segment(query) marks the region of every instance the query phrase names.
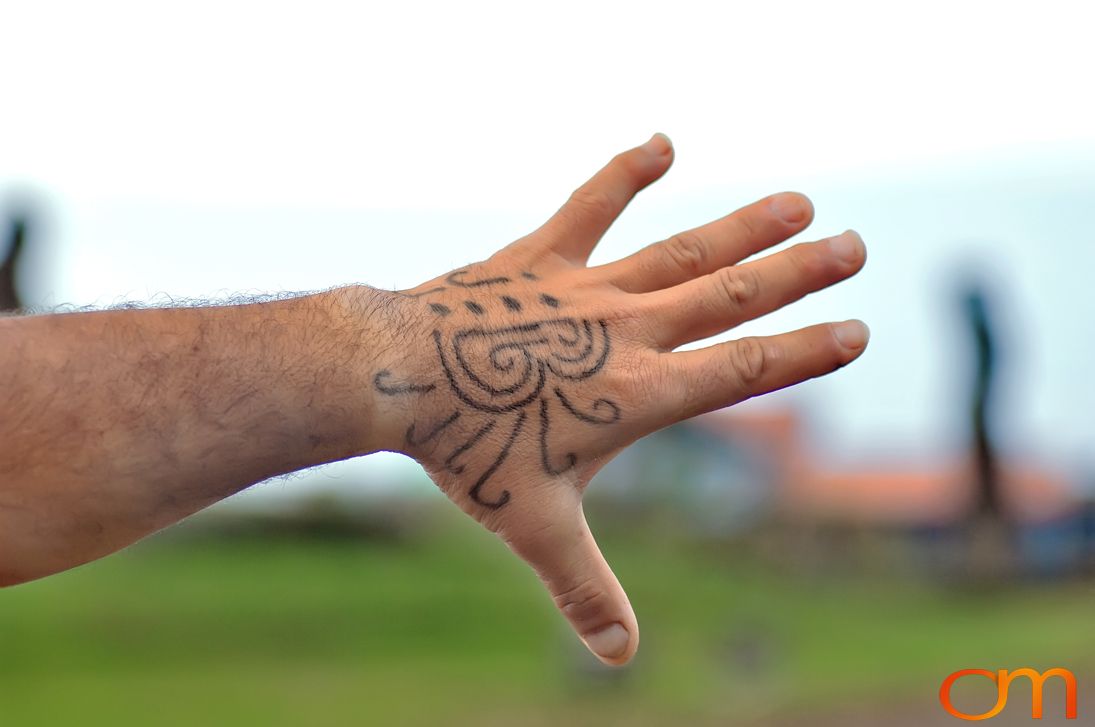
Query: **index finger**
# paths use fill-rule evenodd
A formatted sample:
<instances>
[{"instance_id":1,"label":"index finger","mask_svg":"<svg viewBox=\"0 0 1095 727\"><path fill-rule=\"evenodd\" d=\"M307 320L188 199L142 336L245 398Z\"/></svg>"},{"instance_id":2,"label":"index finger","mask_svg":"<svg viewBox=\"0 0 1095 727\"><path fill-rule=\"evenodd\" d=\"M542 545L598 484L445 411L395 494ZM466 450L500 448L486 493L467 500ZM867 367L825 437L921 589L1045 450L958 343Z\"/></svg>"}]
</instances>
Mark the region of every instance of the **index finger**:
<instances>
[{"instance_id":1,"label":"index finger","mask_svg":"<svg viewBox=\"0 0 1095 727\"><path fill-rule=\"evenodd\" d=\"M584 264L603 235L637 193L664 174L672 162L673 152L671 143L666 135L658 133L644 144L619 154L584 184L574 191L566 203L538 230L547 237L547 244L550 249L571 262Z\"/></svg>"}]
</instances>

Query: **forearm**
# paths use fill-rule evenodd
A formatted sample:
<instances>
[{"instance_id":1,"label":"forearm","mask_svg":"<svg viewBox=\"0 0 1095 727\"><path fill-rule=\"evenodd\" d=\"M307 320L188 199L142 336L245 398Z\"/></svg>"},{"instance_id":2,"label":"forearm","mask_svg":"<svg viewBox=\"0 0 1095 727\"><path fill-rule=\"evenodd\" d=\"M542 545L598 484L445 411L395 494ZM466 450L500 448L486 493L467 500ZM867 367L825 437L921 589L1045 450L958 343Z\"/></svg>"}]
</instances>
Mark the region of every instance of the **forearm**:
<instances>
[{"instance_id":1,"label":"forearm","mask_svg":"<svg viewBox=\"0 0 1095 727\"><path fill-rule=\"evenodd\" d=\"M600 238L637 192L664 174L674 156L667 138L659 135L619 155L576 191L548 222L490 257L397 294L351 288L279 303L204 309L111 312L0 321L0 580L0 585L38 577L104 555L259 480L304 467L382 449L401 450L418 461L453 502L497 535L535 570L580 638L605 664L624 664L638 649L638 626L631 604L594 541L581 500L591 479L615 454L640 437L676 422L832 372L856 359L867 345L868 331L860 321L812 325L795 331L684 348L855 275L866 259L862 240L852 231L754 259L753 255L806 229L814 213L808 200L797 194L777 194L608 264L588 267L588 257Z\"/></svg>"},{"instance_id":2,"label":"forearm","mask_svg":"<svg viewBox=\"0 0 1095 727\"><path fill-rule=\"evenodd\" d=\"M373 358L386 347L379 339L384 312L379 293L361 287L274 302L218 307L110 311L0 319L0 371L4 404L0 427L0 583L18 582L55 572L109 553L264 478L372 451L381 446L384 432L371 413Z\"/></svg>"}]
</instances>

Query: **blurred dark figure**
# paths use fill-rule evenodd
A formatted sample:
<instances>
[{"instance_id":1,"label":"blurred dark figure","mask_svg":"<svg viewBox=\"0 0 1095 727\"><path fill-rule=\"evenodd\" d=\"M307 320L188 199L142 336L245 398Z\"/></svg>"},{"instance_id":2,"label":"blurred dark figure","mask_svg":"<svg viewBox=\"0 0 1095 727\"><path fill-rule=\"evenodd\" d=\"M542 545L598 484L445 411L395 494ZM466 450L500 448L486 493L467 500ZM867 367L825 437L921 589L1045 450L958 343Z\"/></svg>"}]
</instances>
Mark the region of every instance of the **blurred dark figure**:
<instances>
[{"instance_id":1,"label":"blurred dark figure","mask_svg":"<svg viewBox=\"0 0 1095 727\"><path fill-rule=\"evenodd\" d=\"M23 304L19 296L16 274L16 267L25 244L29 224L27 215L17 212L10 215L6 223L4 244L0 249L4 256L0 265L0 311L12 311L21 309Z\"/></svg>"},{"instance_id":2,"label":"blurred dark figure","mask_svg":"<svg viewBox=\"0 0 1095 727\"><path fill-rule=\"evenodd\" d=\"M971 406L971 428L976 488L974 514L994 519L1002 519L1004 515L999 483L999 469L990 431L991 413L996 376L998 351L994 329L989 313L989 305L983 288L975 284L966 289L963 304L968 329L974 344L974 370Z\"/></svg>"},{"instance_id":3,"label":"blurred dark figure","mask_svg":"<svg viewBox=\"0 0 1095 727\"><path fill-rule=\"evenodd\" d=\"M980 582L995 582L1008 578L1018 566L1015 540L1003 498L998 457L993 440L993 427L999 363L999 334L990 311L989 297L982 282L970 282L965 285L961 295L965 326L973 345L970 410L971 462L974 493L967 521L968 552L967 573Z\"/></svg>"}]
</instances>

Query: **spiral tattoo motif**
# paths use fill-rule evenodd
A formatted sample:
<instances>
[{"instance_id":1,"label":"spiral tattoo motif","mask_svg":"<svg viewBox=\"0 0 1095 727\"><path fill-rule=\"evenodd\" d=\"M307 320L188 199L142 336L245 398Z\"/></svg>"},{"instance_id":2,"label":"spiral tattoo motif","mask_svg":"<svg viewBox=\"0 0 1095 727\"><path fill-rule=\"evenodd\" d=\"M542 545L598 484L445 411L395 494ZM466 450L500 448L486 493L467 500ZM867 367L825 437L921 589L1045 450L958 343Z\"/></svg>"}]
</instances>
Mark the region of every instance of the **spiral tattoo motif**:
<instances>
[{"instance_id":1,"label":"spiral tattoo motif","mask_svg":"<svg viewBox=\"0 0 1095 727\"><path fill-rule=\"evenodd\" d=\"M575 403L565 390L601 372L612 351L611 340L606 321L562 316L554 316L500 327L473 325L458 327L437 327L431 332L441 374L437 381L421 382L398 381L388 369L377 372L373 384L380 393L391 396L426 395L436 391L450 391L462 405L437 421L424 425L412 424L405 433L408 445L421 445L444 436L452 425L472 419L473 424L461 428L471 434L458 439L442 464L448 471L459 474L465 471L464 455L485 442L499 440L488 436L496 430L505 433L500 450L467 492L473 501L486 508L497 509L509 503L512 493L504 489L492 496L484 491L489 480L502 465L528 424L530 407L539 429L538 443L542 468L548 475L557 476L573 468L579 460L574 453L552 454L549 441L553 406L585 424L608 425L621 420L621 410L615 402L604 398L595 399L586 410ZM452 288L474 290L504 286L512 281L507 277L470 278L468 270L453 272L446 281ZM541 292L535 303L553 313L563 304L558 298ZM498 297L505 310L515 313L525 310L525 303L507 294ZM465 300L465 312L476 317L486 312L481 300ZM426 303L435 315L445 318L455 311L439 303ZM412 296L424 297L450 288L440 285ZM539 280L532 272L523 272L524 280Z\"/></svg>"}]
</instances>

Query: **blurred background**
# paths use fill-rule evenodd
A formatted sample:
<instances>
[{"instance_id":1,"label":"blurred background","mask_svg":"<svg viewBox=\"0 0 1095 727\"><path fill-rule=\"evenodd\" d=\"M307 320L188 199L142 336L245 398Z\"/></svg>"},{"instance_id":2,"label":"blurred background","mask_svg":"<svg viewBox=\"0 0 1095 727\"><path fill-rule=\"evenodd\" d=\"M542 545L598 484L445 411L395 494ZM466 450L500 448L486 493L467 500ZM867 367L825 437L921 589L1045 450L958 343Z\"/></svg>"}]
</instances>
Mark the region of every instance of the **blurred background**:
<instances>
[{"instance_id":1,"label":"blurred background","mask_svg":"<svg viewBox=\"0 0 1095 727\"><path fill-rule=\"evenodd\" d=\"M856 228L868 243L869 264L856 279L728 334L735 337L855 316L868 321L874 336L865 357L834 375L648 436L607 467L590 488L589 519L641 619L644 645L632 667L609 671L584 652L527 569L439 495L414 462L379 454L267 482L117 555L62 575L0 592L0 725L383 724L952 725L936 699L941 680L958 669L1072 668L1080 681L1080 720L1095 716L1095 478L1092 298L1095 113L1090 3L1027 3L256 3L219 1L180 4L5 2L0 10L0 309L31 311L198 301L363 283L404 288L490 253L537 226L611 154L666 131L678 153L668 177L640 196L596 251L601 263L784 188L808 193L818 213L806 240ZM973 714L992 707L993 689L974 680L954 687L955 705ZM1027 724L1031 696L1018 686L998 724ZM1063 687L1049 685L1044 724L1064 723Z\"/></svg>"}]
</instances>

